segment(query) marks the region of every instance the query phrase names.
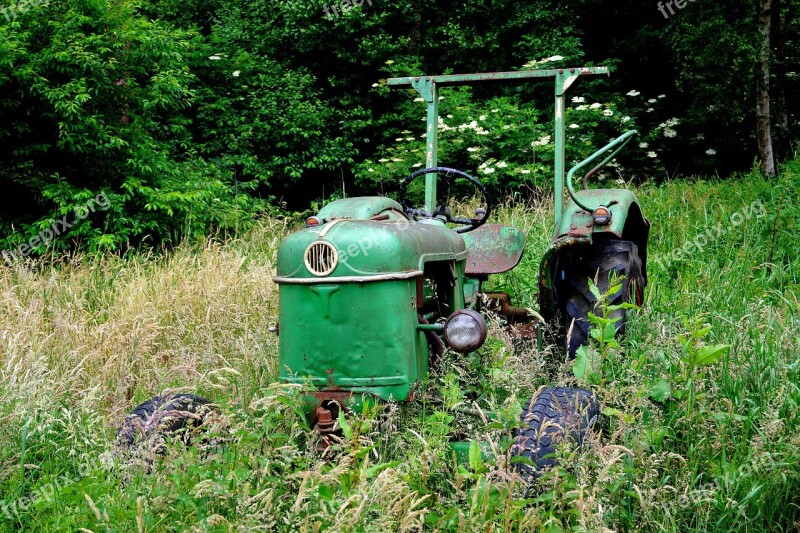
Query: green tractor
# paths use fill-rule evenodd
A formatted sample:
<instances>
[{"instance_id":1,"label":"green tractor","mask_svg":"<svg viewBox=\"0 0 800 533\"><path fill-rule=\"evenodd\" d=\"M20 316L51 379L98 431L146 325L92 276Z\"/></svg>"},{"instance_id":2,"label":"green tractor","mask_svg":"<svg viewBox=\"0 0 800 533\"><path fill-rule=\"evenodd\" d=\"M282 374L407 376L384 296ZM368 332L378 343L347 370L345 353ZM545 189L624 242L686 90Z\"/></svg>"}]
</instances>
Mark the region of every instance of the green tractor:
<instances>
[{"instance_id":1,"label":"green tractor","mask_svg":"<svg viewBox=\"0 0 800 533\"><path fill-rule=\"evenodd\" d=\"M486 311L492 310L523 333L530 343L542 339L542 328L525 309L512 306L508 293L483 293L483 284L492 275L512 270L522 258L526 236L516 228L489 223L495 201L481 182L466 172L437 165L439 88L488 81L555 80L555 223L551 244L540 263L539 288L540 315L560 333L564 348L571 357L588 340L590 312L601 314L588 282L593 278L601 292L607 292L611 273L624 280L610 303L641 302L646 280L646 250L649 228L634 194L627 190L588 190L587 180L614 157L637 132L627 132L570 170L565 179L565 101L567 89L582 76L608 74L608 69L599 67L550 70L412 77L389 79L388 86L413 88L427 104L426 166L401 182L399 201L380 196L342 199L330 203L306 221L306 227L285 238L279 247L275 280L279 288L279 381L307 386L309 419L325 448L337 430L337 418L344 408L359 411L367 399L413 401L417 390L447 349L466 354L479 349L487 337ZM580 445L599 415L600 406L591 392L577 388L541 388L525 406L512 453L527 457L527 473L553 463L552 455L558 442L567 439ZM130 443L137 427L147 428L151 418L179 419L194 406L204 406L195 397L157 398L138 407L126 423L125 443ZM454 215L447 204L450 187L458 179L474 186L482 197L482 206L471 216ZM425 177L425 197L423 206L411 205L407 192L410 182ZM583 190L573 190L573 175L593 164L583 179ZM623 333L625 308L619 307L618 333ZM469 443L452 444L462 458ZM569 200L564 204L565 181Z\"/></svg>"},{"instance_id":2,"label":"green tractor","mask_svg":"<svg viewBox=\"0 0 800 533\"><path fill-rule=\"evenodd\" d=\"M555 223L551 244L540 263L539 290L540 314L560 331L565 351L571 356L588 341L590 312L601 314L588 282L594 278L601 292L607 292L611 273L623 278L622 288L610 299L614 304L626 301L641 304L646 278L646 250L649 228L634 193L628 190L589 190L587 180L609 162L637 132L625 133L570 170L565 179L565 97L570 86L582 76L608 74L607 67L391 78L388 86L413 88L427 104L426 166L401 182L399 201L380 196L342 199L332 202L306 221L305 228L287 237L279 247L275 281L279 286L279 376L281 382L314 385L309 394L311 424L324 435L334 432L338 414L343 408L359 410L365 398L412 402L416 390L447 348L463 354L477 350L486 340L487 326L483 314L487 307L498 311L508 323L531 323L526 331L541 338L541 330L524 309L512 307L507 294L481 292L487 277L514 269L522 255L526 236L516 228L488 223L494 207L492 196L478 179L460 170L437 166L439 88L488 81L518 81L547 78L555 80ZM579 444L599 413L599 404L588 390L561 387L540 389L523 411L522 430L518 430L514 453L526 456L540 467L549 464L557 441L570 438ZM436 192L448 192L454 179L471 183L481 194L483 206L472 216L456 216ZM425 176L425 200L422 206L409 205L406 192L409 182ZM583 190L573 190L573 175L592 165L583 178ZM625 308L618 308L617 333L623 332ZM564 205L565 181L569 199Z\"/></svg>"}]
</instances>

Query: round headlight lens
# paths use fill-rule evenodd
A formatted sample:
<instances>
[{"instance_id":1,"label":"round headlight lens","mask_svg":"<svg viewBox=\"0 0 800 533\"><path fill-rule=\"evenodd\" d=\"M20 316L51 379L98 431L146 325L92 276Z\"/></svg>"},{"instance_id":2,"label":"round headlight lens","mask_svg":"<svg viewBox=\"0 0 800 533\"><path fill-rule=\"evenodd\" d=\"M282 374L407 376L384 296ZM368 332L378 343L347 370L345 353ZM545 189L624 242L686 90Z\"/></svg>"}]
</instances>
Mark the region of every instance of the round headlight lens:
<instances>
[{"instance_id":1,"label":"round headlight lens","mask_svg":"<svg viewBox=\"0 0 800 533\"><path fill-rule=\"evenodd\" d=\"M478 349L485 342L487 335L487 327L482 315L472 310L461 310L450 315L445 323L444 330L445 341L449 347L460 353L469 353Z\"/></svg>"}]
</instances>

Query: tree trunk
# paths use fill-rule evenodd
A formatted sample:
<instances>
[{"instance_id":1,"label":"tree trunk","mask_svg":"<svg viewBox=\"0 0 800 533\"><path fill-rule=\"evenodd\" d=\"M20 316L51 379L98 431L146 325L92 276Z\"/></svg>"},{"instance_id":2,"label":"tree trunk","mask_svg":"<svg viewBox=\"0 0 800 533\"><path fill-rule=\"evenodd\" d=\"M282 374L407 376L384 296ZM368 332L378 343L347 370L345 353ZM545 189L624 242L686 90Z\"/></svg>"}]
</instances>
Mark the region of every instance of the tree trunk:
<instances>
[{"instance_id":1,"label":"tree trunk","mask_svg":"<svg viewBox=\"0 0 800 533\"><path fill-rule=\"evenodd\" d=\"M759 54L756 98L757 96L757 105L756 109L758 148L761 161L761 168L766 176L773 178L776 174L773 151L770 118L770 96L769 92L770 76L770 33L772 10L772 0L761 0L758 23L758 29L761 39Z\"/></svg>"},{"instance_id":2,"label":"tree trunk","mask_svg":"<svg viewBox=\"0 0 800 533\"><path fill-rule=\"evenodd\" d=\"M774 76L771 92L775 99L774 106L774 132L775 157L779 162L791 154L791 146L789 140L789 126L786 96L786 37L785 33L787 26L787 11L781 4L780 0L773 0L772 12L771 42L775 51Z\"/></svg>"}]
</instances>

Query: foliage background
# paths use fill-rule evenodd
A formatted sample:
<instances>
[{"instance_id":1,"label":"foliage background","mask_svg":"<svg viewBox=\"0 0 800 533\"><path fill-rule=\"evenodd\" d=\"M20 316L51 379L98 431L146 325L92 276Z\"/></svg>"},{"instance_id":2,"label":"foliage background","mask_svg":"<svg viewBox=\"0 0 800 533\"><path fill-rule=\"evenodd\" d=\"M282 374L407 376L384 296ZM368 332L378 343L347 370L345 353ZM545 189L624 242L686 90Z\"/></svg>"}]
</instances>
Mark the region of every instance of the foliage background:
<instances>
[{"instance_id":1,"label":"foliage background","mask_svg":"<svg viewBox=\"0 0 800 533\"><path fill-rule=\"evenodd\" d=\"M374 1L327 19L318 0L292 0L274 2L54 0L0 21L0 248L15 247L102 191L112 200L112 210L89 217L51 247L59 251L79 243L91 248L125 249L129 245L159 245L248 226L255 216L276 209L304 210L314 200L375 191L392 192L398 180L422 162L423 107L410 91L390 91L382 81L391 76L605 64L615 68L612 78L582 82L571 92L569 159L575 161L626 129L637 127L643 136L606 177L629 181L664 180L700 172L727 174L750 168L757 153L755 137L756 1L693 2L666 20L655 6L631 0L444 1L433 3L416 0ZM552 160L551 87L545 83L524 86L491 86L443 91L443 162L481 175L501 191L532 195L549 184ZM786 117L786 125L776 130L776 150L785 159L796 151L798 78L798 5L792 2L774 7L782 23L783 52L773 57L775 116Z\"/></svg>"}]
</instances>

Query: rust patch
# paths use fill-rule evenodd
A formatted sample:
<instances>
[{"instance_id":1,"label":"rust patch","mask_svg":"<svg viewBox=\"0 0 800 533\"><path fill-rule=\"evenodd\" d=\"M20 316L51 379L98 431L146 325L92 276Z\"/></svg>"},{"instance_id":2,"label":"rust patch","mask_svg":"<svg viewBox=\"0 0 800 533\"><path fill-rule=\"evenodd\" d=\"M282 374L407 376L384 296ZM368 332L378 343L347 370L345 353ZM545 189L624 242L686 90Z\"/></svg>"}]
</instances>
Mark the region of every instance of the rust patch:
<instances>
[{"instance_id":1,"label":"rust patch","mask_svg":"<svg viewBox=\"0 0 800 533\"><path fill-rule=\"evenodd\" d=\"M491 292L489 293L483 293L487 300L487 308L503 317L510 324L515 323L528 322L533 319L528 312L527 309L511 305L510 297L507 293L501 292Z\"/></svg>"},{"instance_id":2,"label":"rust patch","mask_svg":"<svg viewBox=\"0 0 800 533\"><path fill-rule=\"evenodd\" d=\"M316 421L312 429L321 435L321 439L317 447L318 451L323 452L328 449L333 442L333 437L336 433L335 424L332 411L321 406L316 408L313 415L313 419Z\"/></svg>"},{"instance_id":3,"label":"rust patch","mask_svg":"<svg viewBox=\"0 0 800 533\"><path fill-rule=\"evenodd\" d=\"M344 390L338 387L333 387L333 388L311 393L311 395L319 401L321 405L327 402L332 401L337 403L344 407L348 405L352 396L352 392Z\"/></svg>"}]
</instances>

